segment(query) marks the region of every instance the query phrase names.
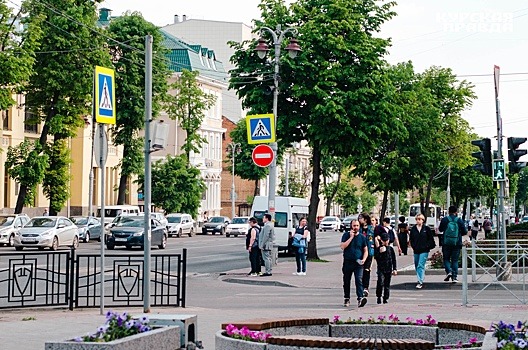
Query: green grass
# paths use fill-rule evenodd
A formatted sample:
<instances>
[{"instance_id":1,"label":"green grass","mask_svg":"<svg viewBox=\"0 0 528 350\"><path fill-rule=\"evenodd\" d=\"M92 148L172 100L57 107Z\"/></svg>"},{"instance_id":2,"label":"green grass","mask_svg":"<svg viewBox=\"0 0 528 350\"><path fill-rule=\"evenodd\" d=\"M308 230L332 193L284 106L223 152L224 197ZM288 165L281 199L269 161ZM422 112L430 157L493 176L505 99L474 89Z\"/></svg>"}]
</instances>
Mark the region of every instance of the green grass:
<instances>
[{"instance_id":1,"label":"green grass","mask_svg":"<svg viewBox=\"0 0 528 350\"><path fill-rule=\"evenodd\" d=\"M36 320L36 317L35 317L29 316L31 317L26 317L22 318L22 321L32 321Z\"/></svg>"},{"instance_id":2,"label":"green grass","mask_svg":"<svg viewBox=\"0 0 528 350\"><path fill-rule=\"evenodd\" d=\"M328 260L320 259L307 259L307 261L312 262L318 262L325 263L329 262Z\"/></svg>"}]
</instances>

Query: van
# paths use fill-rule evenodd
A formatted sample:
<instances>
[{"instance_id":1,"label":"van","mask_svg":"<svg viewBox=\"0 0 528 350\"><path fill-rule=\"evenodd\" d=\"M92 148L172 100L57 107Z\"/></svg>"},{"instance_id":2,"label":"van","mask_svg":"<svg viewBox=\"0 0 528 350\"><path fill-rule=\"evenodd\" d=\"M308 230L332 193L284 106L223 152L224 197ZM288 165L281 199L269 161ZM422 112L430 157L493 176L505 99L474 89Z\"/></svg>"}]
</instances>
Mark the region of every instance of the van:
<instances>
[{"instance_id":1,"label":"van","mask_svg":"<svg viewBox=\"0 0 528 350\"><path fill-rule=\"evenodd\" d=\"M104 211L105 216L104 220L104 224L111 223L116 217L121 216L136 216L141 213L139 207L135 205L111 205L109 206L105 206ZM101 218L101 209L100 206L97 210L97 217Z\"/></svg>"},{"instance_id":2,"label":"van","mask_svg":"<svg viewBox=\"0 0 528 350\"><path fill-rule=\"evenodd\" d=\"M441 212L441 207L430 203L428 208L429 210L426 217L426 223L434 232L437 227L440 220ZM408 219L408 224L410 228L416 224L415 216L421 213L421 207L420 203L410 204Z\"/></svg>"},{"instance_id":3,"label":"van","mask_svg":"<svg viewBox=\"0 0 528 350\"><path fill-rule=\"evenodd\" d=\"M309 203L305 198L289 197L285 197L277 196L275 199L275 231L275 243L278 247L279 251L291 251L291 243L295 228L299 223L300 219L308 216ZM256 196L254 199L251 211L251 215L257 219L260 226L263 227L263 218L264 214L268 213L268 196Z\"/></svg>"}]
</instances>

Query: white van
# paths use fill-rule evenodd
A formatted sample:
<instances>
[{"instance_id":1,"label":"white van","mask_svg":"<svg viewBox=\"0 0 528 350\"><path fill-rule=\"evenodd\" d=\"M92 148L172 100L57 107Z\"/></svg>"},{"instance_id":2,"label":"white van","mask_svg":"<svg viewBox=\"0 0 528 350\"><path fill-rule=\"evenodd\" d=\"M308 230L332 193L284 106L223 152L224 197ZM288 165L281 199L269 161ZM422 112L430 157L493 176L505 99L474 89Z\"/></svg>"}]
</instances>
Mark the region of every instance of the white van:
<instances>
[{"instance_id":1,"label":"white van","mask_svg":"<svg viewBox=\"0 0 528 350\"><path fill-rule=\"evenodd\" d=\"M118 216L136 216L141 213L139 207L135 205L108 205L110 206L105 206L104 210L105 218L105 224L110 223ZM101 218L101 209L100 206L97 210L97 217Z\"/></svg>"},{"instance_id":2,"label":"white van","mask_svg":"<svg viewBox=\"0 0 528 350\"><path fill-rule=\"evenodd\" d=\"M275 244L279 246L279 251L288 251L291 244L291 240L296 227L302 217L308 217L308 212L309 202L303 198L277 196L275 199ZM268 196L257 196L254 198L251 215L257 219L260 226L262 227L264 214L268 212Z\"/></svg>"},{"instance_id":3,"label":"white van","mask_svg":"<svg viewBox=\"0 0 528 350\"><path fill-rule=\"evenodd\" d=\"M433 204L429 204L428 211L429 209L428 215L426 215L426 223L431 229L435 230L440 219L441 214L442 210L441 207ZM408 219L408 225L411 227L416 224L415 216L421 212L421 207L420 203L410 204Z\"/></svg>"}]
</instances>

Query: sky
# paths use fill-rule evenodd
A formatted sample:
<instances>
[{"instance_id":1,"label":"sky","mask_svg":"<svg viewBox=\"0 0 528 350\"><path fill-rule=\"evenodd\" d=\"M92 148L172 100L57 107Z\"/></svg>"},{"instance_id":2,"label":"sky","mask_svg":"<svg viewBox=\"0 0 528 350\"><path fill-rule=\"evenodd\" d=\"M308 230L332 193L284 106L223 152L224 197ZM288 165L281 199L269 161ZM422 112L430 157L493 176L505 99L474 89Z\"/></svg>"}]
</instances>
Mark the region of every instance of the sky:
<instances>
[{"instance_id":1,"label":"sky","mask_svg":"<svg viewBox=\"0 0 528 350\"><path fill-rule=\"evenodd\" d=\"M499 97L504 137L528 137L528 2L524 0L400 0L394 10L398 15L383 26L380 36L393 39L387 60L393 64L404 61L412 61L416 71L421 72L433 65L452 69L456 75L473 83L477 98L470 109L464 111L463 116L480 136L492 138L492 145L496 150L497 121L493 77L493 67L498 64L501 73L499 89ZM128 10L141 12L146 20L160 26L171 24L175 14L189 18L238 22L252 24L252 19L260 17L259 0L180 0L171 3L164 0L106 0L100 5L113 10L112 15L119 15Z\"/></svg>"}]
</instances>

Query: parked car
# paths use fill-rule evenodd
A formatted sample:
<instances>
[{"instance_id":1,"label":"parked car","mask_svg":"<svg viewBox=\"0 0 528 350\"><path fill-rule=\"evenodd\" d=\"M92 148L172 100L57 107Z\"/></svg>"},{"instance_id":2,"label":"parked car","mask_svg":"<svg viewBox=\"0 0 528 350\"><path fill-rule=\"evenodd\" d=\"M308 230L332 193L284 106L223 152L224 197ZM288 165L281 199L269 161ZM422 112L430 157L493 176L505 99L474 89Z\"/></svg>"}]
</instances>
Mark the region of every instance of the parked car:
<instances>
[{"instance_id":1,"label":"parked car","mask_svg":"<svg viewBox=\"0 0 528 350\"><path fill-rule=\"evenodd\" d=\"M30 219L26 214L0 214L0 245L13 246L13 242L16 232L26 224Z\"/></svg>"},{"instance_id":2,"label":"parked car","mask_svg":"<svg viewBox=\"0 0 528 350\"><path fill-rule=\"evenodd\" d=\"M82 216L76 216L69 218L78 228L79 239L86 243L93 239L94 239L100 242L102 234L102 227L101 223L98 219L94 217Z\"/></svg>"},{"instance_id":3,"label":"parked car","mask_svg":"<svg viewBox=\"0 0 528 350\"><path fill-rule=\"evenodd\" d=\"M334 216L325 216L321 221L319 226L319 230L322 231L332 230L336 231L340 229L341 225L341 220L338 218Z\"/></svg>"},{"instance_id":4,"label":"parked car","mask_svg":"<svg viewBox=\"0 0 528 350\"><path fill-rule=\"evenodd\" d=\"M236 217L232 219L231 223L227 225L225 233L226 233L226 237L230 237L232 235L236 237L238 237L238 235L244 235L248 232L250 227L249 222L249 217Z\"/></svg>"},{"instance_id":5,"label":"parked car","mask_svg":"<svg viewBox=\"0 0 528 350\"><path fill-rule=\"evenodd\" d=\"M341 222L339 230L340 232L344 232L346 230L350 230L350 225L352 221L353 220L357 220L358 218L358 214L354 214L356 215L350 215L344 218Z\"/></svg>"},{"instance_id":6,"label":"parked car","mask_svg":"<svg viewBox=\"0 0 528 350\"><path fill-rule=\"evenodd\" d=\"M528 222L528 216L523 216L522 220L520 221L523 223L524 223Z\"/></svg>"},{"instance_id":7,"label":"parked car","mask_svg":"<svg viewBox=\"0 0 528 350\"><path fill-rule=\"evenodd\" d=\"M227 225L229 224L231 220L229 217L221 216L217 216L213 217L211 217L208 221L203 224L202 229L202 234L206 234L210 231L214 236L214 234L219 233L221 236L225 233Z\"/></svg>"},{"instance_id":8,"label":"parked car","mask_svg":"<svg viewBox=\"0 0 528 350\"><path fill-rule=\"evenodd\" d=\"M60 246L70 246L75 250L79 245L78 227L72 221L65 217L61 216L40 216L33 218L23 227L18 231L13 240L15 249L19 251L26 247L36 247L41 250L48 247L52 250L56 250Z\"/></svg>"},{"instance_id":9,"label":"parked car","mask_svg":"<svg viewBox=\"0 0 528 350\"><path fill-rule=\"evenodd\" d=\"M124 246L129 249L135 246L143 247L144 243L144 215L138 216L125 216L110 229L110 234L107 239L106 245L109 250L113 250L117 246ZM157 219L151 219L151 245L153 246L157 245L161 249L165 249L166 247L168 235L166 227L162 225Z\"/></svg>"},{"instance_id":10,"label":"parked car","mask_svg":"<svg viewBox=\"0 0 528 350\"><path fill-rule=\"evenodd\" d=\"M164 214L165 213L159 212L152 212L151 214L151 218L158 220L161 224L168 228L168 221Z\"/></svg>"},{"instance_id":11,"label":"parked car","mask_svg":"<svg viewBox=\"0 0 528 350\"><path fill-rule=\"evenodd\" d=\"M190 214L173 213L167 215L168 225L167 223L169 237L175 235L180 238L182 234L186 233L190 238L194 233L194 221Z\"/></svg>"}]
</instances>

